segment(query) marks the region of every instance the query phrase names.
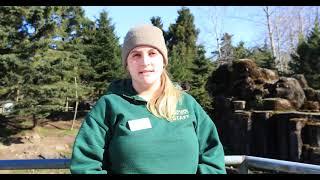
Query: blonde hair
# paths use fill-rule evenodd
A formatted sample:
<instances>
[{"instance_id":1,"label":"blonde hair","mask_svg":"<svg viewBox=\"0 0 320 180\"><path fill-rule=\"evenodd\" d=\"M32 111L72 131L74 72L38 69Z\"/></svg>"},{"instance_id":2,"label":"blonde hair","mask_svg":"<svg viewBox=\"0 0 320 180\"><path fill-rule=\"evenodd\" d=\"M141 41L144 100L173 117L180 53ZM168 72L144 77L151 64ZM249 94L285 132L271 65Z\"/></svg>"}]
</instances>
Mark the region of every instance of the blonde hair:
<instances>
[{"instance_id":1,"label":"blonde hair","mask_svg":"<svg viewBox=\"0 0 320 180\"><path fill-rule=\"evenodd\" d=\"M163 57L164 65L165 65L163 71L160 78L160 82L161 80L159 91L156 92L147 103L147 109L154 115L160 118L164 118L169 121L173 121L176 120L176 108L179 100L181 96L182 91L176 87L170 79L170 78L166 69L168 63L167 56L167 55L162 54L162 50L161 52L158 48L156 48L158 52L160 52L162 56ZM127 56L126 59L123 63L123 67L126 69L127 77L131 76L129 71L127 67Z\"/></svg>"},{"instance_id":2,"label":"blonde hair","mask_svg":"<svg viewBox=\"0 0 320 180\"><path fill-rule=\"evenodd\" d=\"M177 118L175 118L176 112L176 108L182 92L181 90L177 89L170 79L168 75L168 73L165 68L161 76L161 83L159 92L154 95L148 102L147 105L147 109L153 114L158 117L163 118L164 118L169 121L173 121Z\"/></svg>"}]
</instances>

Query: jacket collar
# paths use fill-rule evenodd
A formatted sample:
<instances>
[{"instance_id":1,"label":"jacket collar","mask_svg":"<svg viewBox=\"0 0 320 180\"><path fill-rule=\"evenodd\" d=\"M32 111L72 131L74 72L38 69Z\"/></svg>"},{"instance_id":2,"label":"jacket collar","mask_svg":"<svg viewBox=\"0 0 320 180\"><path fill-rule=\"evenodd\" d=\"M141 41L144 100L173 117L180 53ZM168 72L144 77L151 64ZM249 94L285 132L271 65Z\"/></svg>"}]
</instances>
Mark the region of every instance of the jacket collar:
<instances>
[{"instance_id":1,"label":"jacket collar","mask_svg":"<svg viewBox=\"0 0 320 180\"><path fill-rule=\"evenodd\" d=\"M147 103L146 100L145 100L139 96L135 89L133 88L132 81L131 79L125 79L121 80L118 80L114 81L111 83L107 92L107 94L115 94L119 95L132 102L139 103Z\"/></svg>"}]
</instances>

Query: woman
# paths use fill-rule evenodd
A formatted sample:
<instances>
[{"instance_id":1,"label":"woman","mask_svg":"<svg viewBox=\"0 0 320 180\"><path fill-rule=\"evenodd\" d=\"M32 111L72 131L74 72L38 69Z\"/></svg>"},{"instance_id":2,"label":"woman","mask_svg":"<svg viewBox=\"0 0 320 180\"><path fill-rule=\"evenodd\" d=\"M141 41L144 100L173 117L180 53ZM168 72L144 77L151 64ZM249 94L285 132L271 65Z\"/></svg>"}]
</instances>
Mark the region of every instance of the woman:
<instances>
[{"instance_id":1,"label":"woman","mask_svg":"<svg viewBox=\"0 0 320 180\"><path fill-rule=\"evenodd\" d=\"M118 80L113 82L105 95L101 97L93 108L88 114L79 131L74 145L70 169L72 173L107 173L128 174L138 173L145 174L149 173L156 174L184 174L225 173L224 152L217 133L216 127L210 118L193 97L175 87L169 78L166 69L168 63L167 50L162 32L159 28L151 25L142 25L131 29L125 37L122 49L122 63L130 75L131 79Z\"/></svg>"}]
</instances>

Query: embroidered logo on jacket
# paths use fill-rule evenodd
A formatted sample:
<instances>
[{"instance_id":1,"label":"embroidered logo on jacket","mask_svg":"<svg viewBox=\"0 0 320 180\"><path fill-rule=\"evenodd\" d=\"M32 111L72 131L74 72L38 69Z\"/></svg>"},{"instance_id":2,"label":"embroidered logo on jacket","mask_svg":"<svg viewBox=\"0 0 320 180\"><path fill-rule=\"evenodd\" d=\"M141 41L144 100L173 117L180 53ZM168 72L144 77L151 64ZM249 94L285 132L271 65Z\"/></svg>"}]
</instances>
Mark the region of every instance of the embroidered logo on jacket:
<instances>
[{"instance_id":1,"label":"embroidered logo on jacket","mask_svg":"<svg viewBox=\"0 0 320 180\"><path fill-rule=\"evenodd\" d=\"M189 118L189 111L187 109L183 109L181 110L177 110L176 112L176 116L174 120L184 120Z\"/></svg>"}]
</instances>

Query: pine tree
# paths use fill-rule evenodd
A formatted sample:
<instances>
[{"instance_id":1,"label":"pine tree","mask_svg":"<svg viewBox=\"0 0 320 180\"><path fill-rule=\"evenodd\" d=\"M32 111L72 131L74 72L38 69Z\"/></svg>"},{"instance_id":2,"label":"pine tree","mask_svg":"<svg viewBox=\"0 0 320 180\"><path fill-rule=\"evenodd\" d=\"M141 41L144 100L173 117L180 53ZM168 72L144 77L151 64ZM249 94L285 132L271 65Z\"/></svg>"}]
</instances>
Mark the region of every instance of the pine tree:
<instances>
[{"instance_id":1,"label":"pine tree","mask_svg":"<svg viewBox=\"0 0 320 180\"><path fill-rule=\"evenodd\" d=\"M56 42L56 46L52 49L52 53L56 53L54 60L59 69L58 73L61 79L55 83L58 83L57 88L57 92L56 96L59 100L59 106L64 108L63 106L67 104L75 105L76 102L82 101L90 99L90 96L93 90L88 80L93 77L94 71L91 66L90 62L84 52L85 50L82 40L83 38L83 27L90 21L84 17L84 12L81 7L74 6L72 7L62 7L61 15L60 30L57 36L59 36L60 40ZM77 84L74 84L76 80Z\"/></svg>"},{"instance_id":2,"label":"pine tree","mask_svg":"<svg viewBox=\"0 0 320 180\"><path fill-rule=\"evenodd\" d=\"M197 55L195 60L193 63L193 67L191 68L192 74L191 87L192 87L190 92L195 98L202 106L209 113L212 109L212 99L209 95L207 90L206 89L206 85L209 75L213 69L214 68L212 62L210 62L210 60L205 57L205 51L206 53L204 46L201 45L197 47Z\"/></svg>"},{"instance_id":3,"label":"pine tree","mask_svg":"<svg viewBox=\"0 0 320 180\"><path fill-rule=\"evenodd\" d=\"M55 111L62 111L68 99L75 102L75 89L74 80L75 78L79 79L79 69L83 69L80 64L85 60L85 56L81 55L73 45L78 33L83 13L79 7L42 7L44 8L30 7L30 17L27 22L34 30L30 36L34 44L41 44L42 46L37 45L34 47L35 51L29 58L30 70L31 77L30 77L28 85L24 86L24 97L18 105L20 114L35 114L39 117L44 117ZM83 97L87 88L80 83L77 90L80 97ZM51 27L51 30L40 30L43 29L48 29L47 26Z\"/></svg>"},{"instance_id":4,"label":"pine tree","mask_svg":"<svg viewBox=\"0 0 320 180\"><path fill-rule=\"evenodd\" d=\"M196 28L194 22L194 17L191 13L189 9L183 6L178 12L178 17L175 24L170 24L169 30L167 34L169 54L170 54L169 59L170 63L169 64L169 71L172 76L174 81L185 82L190 82L192 78L192 74L191 69L193 61L195 60L197 51L196 46L196 42L199 31Z\"/></svg>"},{"instance_id":5,"label":"pine tree","mask_svg":"<svg viewBox=\"0 0 320 180\"><path fill-rule=\"evenodd\" d=\"M234 52L234 48L232 44L232 36L234 36L227 33L225 33L221 39L222 41L221 45L219 58L216 60L221 64L226 63L230 63L234 60L235 60Z\"/></svg>"},{"instance_id":6,"label":"pine tree","mask_svg":"<svg viewBox=\"0 0 320 180\"><path fill-rule=\"evenodd\" d=\"M292 59L293 60L289 62L289 66L292 71L292 72L299 73L303 73L302 70L302 68L303 64L299 58L299 53L298 55L297 51L291 54ZM297 50L300 49L301 52L301 49L305 49L307 48L306 46L305 39L303 35L304 34L299 34L298 44L297 46Z\"/></svg>"},{"instance_id":7,"label":"pine tree","mask_svg":"<svg viewBox=\"0 0 320 180\"><path fill-rule=\"evenodd\" d=\"M37 114L41 108L36 107L33 105L38 105L38 96L30 91L30 89L37 89L34 85L34 77L37 72L33 67L34 61L34 57L38 54L47 50L48 50L48 46L52 40L51 38L54 31L56 22L51 17L54 8L41 6L39 7L0 7L0 13L4 19L1 22L1 29L11 30L7 33L9 34L3 33L1 39L4 40L1 48L3 50L0 58L3 60L1 64L5 67L5 71L3 73L2 80L4 88L5 89L2 98L16 100L16 113ZM8 23L8 19L13 21Z\"/></svg>"},{"instance_id":8,"label":"pine tree","mask_svg":"<svg viewBox=\"0 0 320 180\"><path fill-rule=\"evenodd\" d=\"M274 62L274 57L272 55L271 51L266 44L264 46L260 47L255 47L250 50L250 54L249 59L253 59L259 67L275 70L276 70Z\"/></svg>"},{"instance_id":9,"label":"pine tree","mask_svg":"<svg viewBox=\"0 0 320 180\"><path fill-rule=\"evenodd\" d=\"M162 17L156 16L155 16L150 19L150 20L152 24L162 30L166 45L168 46L168 38L169 38L168 34L163 28L163 24L161 18Z\"/></svg>"},{"instance_id":10,"label":"pine tree","mask_svg":"<svg viewBox=\"0 0 320 180\"><path fill-rule=\"evenodd\" d=\"M296 51L296 55L292 55L293 62L289 64L294 73L304 74L305 77L311 87L318 89L320 88L320 34L318 16L316 18L314 27L310 33L304 41L301 37Z\"/></svg>"},{"instance_id":11,"label":"pine tree","mask_svg":"<svg viewBox=\"0 0 320 180\"><path fill-rule=\"evenodd\" d=\"M121 63L121 51L119 43L119 38L115 34L114 29L114 25L112 24L107 12L103 11L100 16L96 23L91 30L84 33L87 39L83 41L85 48L85 54L94 70L94 75L92 85L95 89L95 96L98 97L102 95L106 91L108 84L117 79L124 77L125 74L124 69Z\"/></svg>"},{"instance_id":12,"label":"pine tree","mask_svg":"<svg viewBox=\"0 0 320 180\"><path fill-rule=\"evenodd\" d=\"M244 42L240 41L238 45L235 47L233 47L233 52L235 60L236 59L251 59L255 61L259 67L271 69L275 69L275 67L273 64L274 60L273 62L271 51L268 48L266 44L262 47L260 47L246 48Z\"/></svg>"},{"instance_id":13,"label":"pine tree","mask_svg":"<svg viewBox=\"0 0 320 180\"><path fill-rule=\"evenodd\" d=\"M10 38L5 34L1 38L4 40L2 46L3 50L0 58L4 60L0 63L6 70L3 74L1 86L5 87L0 96L5 99L10 98L16 100L16 113L24 115L35 115L42 117L47 115L54 111L58 111L62 110L66 102L67 97L73 98L75 93L74 78L80 79L79 75L85 67L91 67L86 62L86 56L82 55L81 50L75 45L81 29L81 21L84 14L80 7L61 7L57 6L53 7L48 6L34 7L0 7L0 13L5 16L15 21L9 24L1 20L1 29L11 29ZM80 98L86 96L89 87L85 86L80 83L78 93L79 91ZM5 40L11 39L11 42Z\"/></svg>"},{"instance_id":14,"label":"pine tree","mask_svg":"<svg viewBox=\"0 0 320 180\"><path fill-rule=\"evenodd\" d=\"M26 50L23 43L27 40L28 36L25 25L25 20L28 13L29 9L24 7L6 6L1 6L0 9L0 67L1 68L0 75L0 99L5 100L13 100L18 101L21 95L21 89L24 83L24 75L25 71L28 67L27 60L22 61L22 54L24 54Z\"/></svg>"},{"instance_id":15,"label":"pine tree","mask_svg":"<svg viewBox=\"0 0 320 180\"><path fill-rule=\"evenodd\" d=\"M161 29L162 31L163 29L163 24L161 18L159 16L155 16L150 19L150 20L153 25Z\"/></svg>"},{"instance_id":16,"label":"pine tree","mask_svg":"<svg viewBox=\"0 0 320 180\"><path fill-rule=\"evenodd\" d=\"M250 55L250 50L246 48L244 44L246 44L242 41L241 40L237 46L233 48L234 54L235 59L244 59L249 57Z\"/></svg>"}]
</instances>

